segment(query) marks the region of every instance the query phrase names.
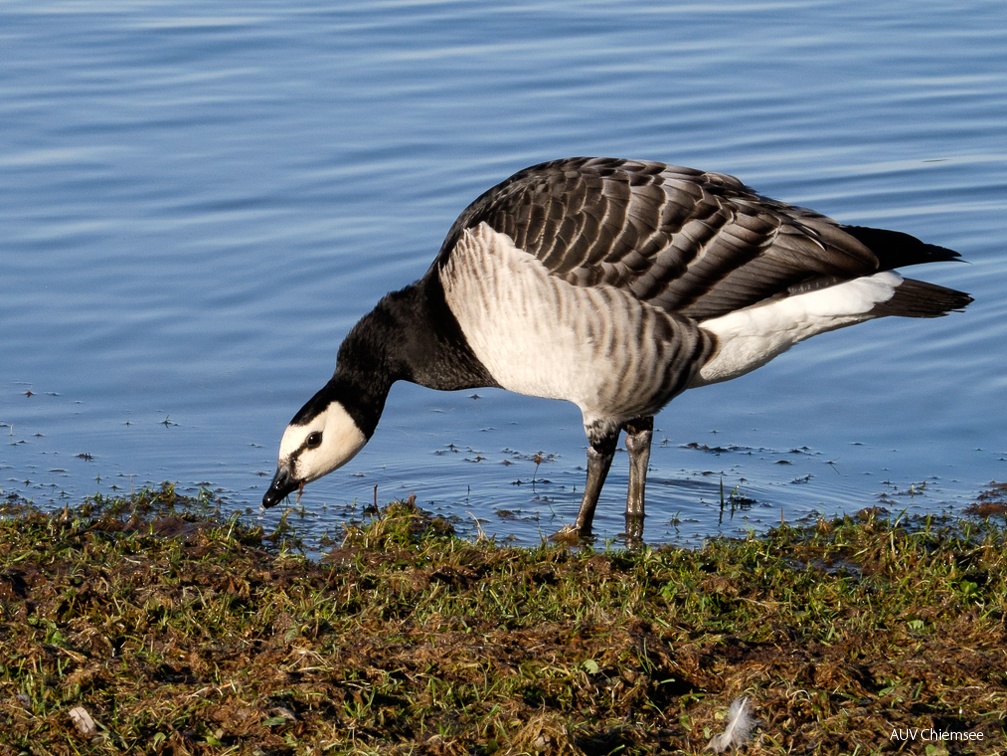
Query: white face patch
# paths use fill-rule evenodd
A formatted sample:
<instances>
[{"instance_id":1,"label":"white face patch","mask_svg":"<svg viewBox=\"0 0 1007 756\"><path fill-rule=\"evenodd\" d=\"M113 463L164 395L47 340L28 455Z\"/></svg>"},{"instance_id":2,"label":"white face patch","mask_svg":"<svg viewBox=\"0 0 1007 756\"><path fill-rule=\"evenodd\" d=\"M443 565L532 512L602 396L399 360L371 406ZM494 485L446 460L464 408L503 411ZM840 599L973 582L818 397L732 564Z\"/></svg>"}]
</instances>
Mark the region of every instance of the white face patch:
<instances>
[{"instance_id":1,"label":"white face patch","mask_svg":"<svg viewBox=\"0 0 1007 756\"><path fill-rule=\"evenodd\" d=\"M333 402L322 412L305 424L292 424L287 427L281 440L279 454L279 467L289 467L291 478L300 483L311 482L344 465L358 453L366 443L367 439L340 402Z\"/></svg>"}]
</instances>

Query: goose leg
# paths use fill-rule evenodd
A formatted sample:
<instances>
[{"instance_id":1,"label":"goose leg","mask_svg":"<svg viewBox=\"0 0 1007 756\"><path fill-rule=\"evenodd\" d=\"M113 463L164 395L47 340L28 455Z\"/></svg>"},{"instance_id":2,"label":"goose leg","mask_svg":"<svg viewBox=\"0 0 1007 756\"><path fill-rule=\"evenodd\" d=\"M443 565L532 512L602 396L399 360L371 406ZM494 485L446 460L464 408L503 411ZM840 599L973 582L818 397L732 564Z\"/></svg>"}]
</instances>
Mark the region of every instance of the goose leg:
<instances>
[{"instance_id":1,"label":"goose leg","mask_svg":"<svg viewBox=\"0 0 1007 756\"><path fill-rule=\"evenodd\" d=\"M592 524L599 497L613 459L619 436L619 427L613 431L595 438L590 437L587 455L587 478L580 507L574 524L561 529L555 537L560 540L570 540L590 537L592 530Z\"/></svg>"},{"instance_id":2,"label":"goose leg","mask_svg":"<svg viewBox=\"0 0 1007 756\"><path fill-rule=\"evenodd\" d=\"M639 542L642 538L645 513L645 495L646 477L649 464L653 427L653 416L637 418L624 424L627 432L626 445L629 456L629 482L625 515L627 540L631 542Z\"/></svg>"}]
</instances>

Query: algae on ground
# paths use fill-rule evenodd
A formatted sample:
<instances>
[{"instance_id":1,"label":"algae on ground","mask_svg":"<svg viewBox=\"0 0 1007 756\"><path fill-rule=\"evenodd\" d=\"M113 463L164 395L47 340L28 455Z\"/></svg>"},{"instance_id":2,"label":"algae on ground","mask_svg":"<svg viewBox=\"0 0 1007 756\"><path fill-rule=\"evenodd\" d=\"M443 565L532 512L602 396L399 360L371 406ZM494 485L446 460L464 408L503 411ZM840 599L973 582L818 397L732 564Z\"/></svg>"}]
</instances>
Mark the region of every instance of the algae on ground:
<instances>
[{"instance_id":1,"label":"algae on ground","mask_svg":"<svg viewBox=\"0 0 1007 756\"><path fill-rule=\"evenodd\" d=\"M748 696L758 723L746 754L996 753L1004 750L1007 701L1007 564L1004 516L980 496L985 518L963 520L894 518L877 512L736 540L718 538L700 549L560 547L518 548L456 538L446 522L399 502L367 522L347 526L343 541L318 562L235 518L221 520L210 495L188 500L167 487L120 499L97 498L53 514L11 502L0 522L0 753L304 754L309 753L468 754L514 753L635 754L703 751L735 698ZM85 731L71 714L80 709L93 720L95 731Z\"/></svg>"}]
</instances>

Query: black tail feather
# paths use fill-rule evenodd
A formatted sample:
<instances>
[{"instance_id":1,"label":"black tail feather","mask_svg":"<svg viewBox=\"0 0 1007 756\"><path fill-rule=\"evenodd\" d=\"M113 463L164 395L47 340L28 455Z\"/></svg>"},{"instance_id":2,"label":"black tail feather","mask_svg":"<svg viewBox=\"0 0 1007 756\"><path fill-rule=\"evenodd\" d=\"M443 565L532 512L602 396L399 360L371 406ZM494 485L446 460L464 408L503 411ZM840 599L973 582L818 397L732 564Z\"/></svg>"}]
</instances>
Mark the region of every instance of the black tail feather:
<instances>
[{"instance_id":1,"label":"black tail feather","mask_svg":"<svg viewBox=\"0 0 1007 756\"><path fill-rule=\"evenodd\" d=\"M843 230L857 239L871 250L878 257L880 264L879 270L889 270L905 266L934 262L958 260L960 256L958 252L940 246L928 244L906 233L860 226L843 226Z\"/></svg>"},{"instance_id":2,"label":"black tail feather","mask_svg":"<svg viewBox=\"0 0 1007 756\"><path fill-rule=\"evenodd\" d=\"M967 294L953 289L913 279L906 279L896 289L891 299L877 305L872 309L871 314L876 317L893 316L928 318L944 316L953 311L961 311L974 299Z\"/></svg>"},{"instance_id":3,"label":"black tail feather","mask_svg":"<svg viewBox=\"0 0 1007 756\"><path fill-rule=\"evenodd\" d=\"M959 253L950 249L926 243L906 233L860 226L843 226L844 230L869 248L878 258L880 271L927 263L960 260ZM871 312L878 317L889 315L920 318L939 317L954 311L962 311L973 299L968 294L949 288L913 279L905 279L889 301L878 304Z\"/></svg>"}]
</instances>

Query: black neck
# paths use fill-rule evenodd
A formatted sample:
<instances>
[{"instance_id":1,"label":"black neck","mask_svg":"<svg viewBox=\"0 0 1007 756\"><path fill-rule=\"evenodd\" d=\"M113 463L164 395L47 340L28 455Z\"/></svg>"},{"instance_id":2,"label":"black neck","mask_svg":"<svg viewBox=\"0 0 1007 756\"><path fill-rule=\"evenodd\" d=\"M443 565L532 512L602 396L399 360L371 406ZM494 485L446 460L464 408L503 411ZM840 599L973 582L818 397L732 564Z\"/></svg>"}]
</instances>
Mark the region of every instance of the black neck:
<instances>
[{"instance_id":1,"label":"black neck","mask_svg":"<svg viewBox=\"0 0 1007 756\"><path fill-rule=\"evenodd\" d=\"M453 314L447 306L441 286L434 273L400 291L386 295L377 306L354 326L339 349L335 374L323 391L330 400L335 399L343 404L368 438L374 432L392 382L405 380L438 390L456 390L497 385L470 349Z\"/></svg>"}]
</instances>

